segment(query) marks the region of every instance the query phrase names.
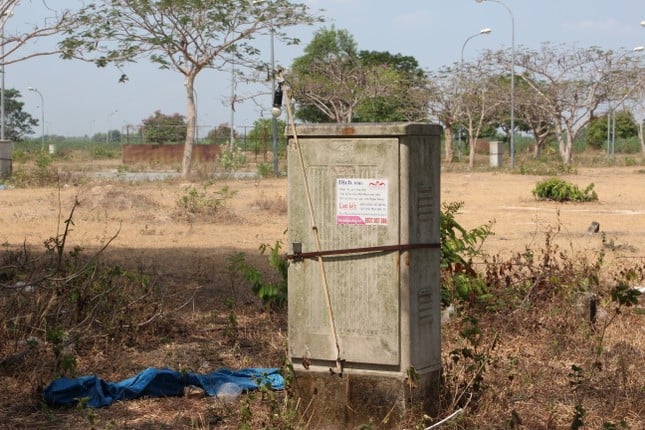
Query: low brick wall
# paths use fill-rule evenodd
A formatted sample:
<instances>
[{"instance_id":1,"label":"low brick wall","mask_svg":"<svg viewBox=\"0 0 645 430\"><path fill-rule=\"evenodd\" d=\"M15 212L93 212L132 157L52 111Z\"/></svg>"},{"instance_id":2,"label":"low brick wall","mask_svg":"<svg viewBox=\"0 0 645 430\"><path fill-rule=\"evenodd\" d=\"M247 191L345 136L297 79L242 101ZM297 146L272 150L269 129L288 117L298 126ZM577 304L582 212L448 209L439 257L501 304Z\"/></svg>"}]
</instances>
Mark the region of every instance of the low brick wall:
<instances>
[{"instance_id":1,"label":"low brick wall","mask_svg":"<svg viewBox=\"0 0 645 430\"><path fill-rule=\"evenodd\" d=\"M122 162L125 164L131 163L152 162L165 164L178 163L182 162L184 150L184 144L125 144L122 148ZM192 157L192 162L215 162L220 152L220 146L211 144L207 145L199 144L193 146Z\"/></svg>"}]
</instances>

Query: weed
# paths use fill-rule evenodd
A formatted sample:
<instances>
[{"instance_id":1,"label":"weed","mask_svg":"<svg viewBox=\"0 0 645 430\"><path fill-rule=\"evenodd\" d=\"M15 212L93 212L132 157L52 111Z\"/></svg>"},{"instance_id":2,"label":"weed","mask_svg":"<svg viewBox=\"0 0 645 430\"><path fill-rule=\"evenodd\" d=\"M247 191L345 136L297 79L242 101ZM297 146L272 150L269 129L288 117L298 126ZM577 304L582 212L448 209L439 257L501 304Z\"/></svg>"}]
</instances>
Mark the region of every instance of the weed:
<instances>
[{"instance_id":1,"label":"weed","mask_svg":"<svg viewBox=\"0 0 645 430\"><path fill-rule=\"evenodd\" d=\"M118 266L104 266L100 260L101 255L116 236L112 237L96 254L86 257L78 246L67 252L66 245L70 231L68 227L73 224L73 215L76 202L65 222L66 227L61 234L47 240L45 253L41 256L32 254L26 246L18 251L13 250L5 252L0 271L6 282L19 286L3 293L0 297L0 312L4 322L0 327L0 353L6 358L0 361L0 368L10 366L14 369L35 373L29 379L38 384L52 376L73 375L77 367L77 354L91 350L100 344L103 348L107 339L114 348L131 338L141 334L156 321L160 321L169 314L164 308L165 292L152 283L148 277L142 274L125 271ZM45 334L46 343L38 340L40 334Z\"/></svg>"},{"instance_id":2,"label":"weed","mask_svg":"<svg viewBox=\"0 0 645 430\"><path fill-rule=\"evenodd\" d=\"M259 251L263 255L268 252L268 262L271 268L275 270L280 277L278 281L273 282L264 280L264 276L260 270L246 262L244 253L237 253L229 258L230 265L229 272L235 272L240 273L245 280L251 284L253 293L260 299L263 305L273 309L281 309L285 307L287 303L288 290L288 260L280 254L281 246L281 241L276 241L274 245L262 244Z\"/></svg>"},{"instance_id":3,"label":"weed","mask_svg":"<svg viewBox=\"0 0 645 430\"><path fill-rule=\"evenodd\" d=\"M38 151L33 157L34 166L30 167L16 168L10 177L6 181L7 185L12 185L16 187L22 187L41 186L58 183L59 177L56 169L52 167L53 157L46 152L42 151Z\"/></svg>"},{"instance_id":4,"label":"weed","mask_svg":"<svg viewBox=\"0 0 645 430\"><path fill-rule=\"evenodd\" d=\"M191 217L197 215L213 216L218 212L226 200L237 194L227 186L218 191L212 192L208 192L205 185L203 192L199 190L193 185L186 187L184 194L177 199L177 205L180 211L180 215L184 217Z\"/></svg>"},{"instance_id":5,"label":"weed","mask_svg":"<svg viewBox=\"0 0 645 430\"><path fill-rule=\"evenodd\" d=\"M585 426L583 418L585 417L586 413L586 412L582 405L578 404L575 407L573 420L571 426L571 430L578 430Z\"/></svg>"},{"instance_id":6,"label":"weed","mask_svg":"<svg viewBox=\"0 0 645 430\"><path fill-rule=\"evenodd\" d=\"M247 164L246 155L238 148L232 151L228 150L222 151L220 155L218 160L220 165L225 172L231 172L236 170L242 167Z\"/></svg>"},{"instance_id":7,"label":"weed","mask_svg":"<svg viewBox=\"0 0 645 430\"><path fill-rule=\"evenodd\" d=\"M452 396L447 410L453 410L458 407L464 408L472 401L477 401L485 389L484 380L484 375L492 358L492 352L498 342L496 333L488 344L484 342L486 338L481 328L479 319L473 316L465 316L461 322L459 334L462 346L454 349L448 353L449 361L444 364L444 391Z\"/></svg>"},{"instance_id":8,"label":"weed","mask_svg":"<svg viewBox=\"0 0 645 430\"><path fill-rule=\"evenodd\" d=\"M544 200L551 200L561 202L567 201L584 202L599 200L597 194L593 189L595 184L591 183L584 190L580 190L577 186L558 178L553 177L537 183L536 186L532 192L536 198Z\"/></svg>"},{"instance_id":9,"label":"weed","mask_svg":"<svg viewBox=\"0 0 645 430\"><path fill-rule=\"evenodd\" d=\"M486 238L492 234L492 222L477 228L467 230L457 222L456 215L463 205L463 202L455 202L443 205L440 218L441 267L442 271L442 283L441 287L442 305L447 306L458 301L485 301L489 298L486 286L479 277L473 267L473 259L484 256L481 249Z\"/></svg>"}]
</instances>

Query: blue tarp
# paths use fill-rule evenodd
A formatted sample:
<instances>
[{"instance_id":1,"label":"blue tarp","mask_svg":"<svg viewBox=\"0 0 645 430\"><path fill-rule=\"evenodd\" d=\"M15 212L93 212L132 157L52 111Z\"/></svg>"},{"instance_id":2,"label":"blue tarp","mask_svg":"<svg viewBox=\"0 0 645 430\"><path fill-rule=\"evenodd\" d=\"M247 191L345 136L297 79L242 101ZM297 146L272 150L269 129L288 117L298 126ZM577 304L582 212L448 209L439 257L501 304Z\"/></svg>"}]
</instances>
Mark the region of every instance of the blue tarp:
<instances>
[{"instance_id":1,"label":"blue tarp","mask_svg":"<svg viewBox=\"0 0 645 430\"><path fill-rule=\"evenodd\" d=\"M77 378L70 378L64 377L54 381L44 390L44 400L51 406L76 405L81 398L88 398L87 406L97 408L107 406L119 400L130 400L145 396L152 397L182 396L185 387L194 386L201 388L207 395L212 396L216 395L219 387L226 382L235 383L244 390L252 390L267 384L274 390L284 389L284 379L277 368L248 368L235 371L227 369L222 369L206 374L199 374L188 372L180 372L169 369L148 368L135 376L115 383L106 382L95 376L85 376Z\"/></svg>"}]
</instances>

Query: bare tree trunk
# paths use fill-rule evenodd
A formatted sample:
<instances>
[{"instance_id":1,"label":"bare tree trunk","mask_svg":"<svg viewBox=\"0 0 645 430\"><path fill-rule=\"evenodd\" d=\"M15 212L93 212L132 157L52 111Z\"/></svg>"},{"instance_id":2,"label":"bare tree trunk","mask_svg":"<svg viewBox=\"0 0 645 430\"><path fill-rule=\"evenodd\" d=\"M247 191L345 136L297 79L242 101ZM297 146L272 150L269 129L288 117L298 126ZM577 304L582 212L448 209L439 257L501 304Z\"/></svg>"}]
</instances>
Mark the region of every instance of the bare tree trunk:
<instances>
[{"instance_id":1,"label":"bare tree trunk","mask_svg":"<svg viewBox=\"0 0 645 430\"><path fill-rule=\"evenodd\" d=\"M533 153L533 157L534 159L538 159L540 157L541 151L541 143L536 137L535 139L535 145Z\"/></svg>"},{"instance_id":2,"label":"bare tree trunk","mask_svg":"<svg viewBox=\"0 0 645 430\"><path fill-rule=\"evenodd\" d=\"M470 137L469 135L469 168L472 170L474 167L475 156L476 138L471 135Z\"/></svg>"},{"instance_id":3,"label":"bare tree trunk","mask_svg":"<svg viewBox=\"0 0 645 430\"><path fill-rule=\"evenodd\" d=\"M448 125L447 124L444 128L445 150L445 161L449 163L453 161L452 135L452 127Z\"/></svg>"},{"instance_id":4,"label":"bare tree trunk","mask_svg":"<svg viewBox=\"0 0 645 430\"><path fill-rule=\"evenodd\" d=\"M533 153L533 157L534 159L538 159L540 157L543 144L542 136L538 133L534 131L533 136L535 141L535 145Z\"/></svg>"},{"instance_id":5,"label":"bare tree trunk","mask_svg":"<svg viewBox=\"0 0 645 430\"><path fill-rule=\"evenodd\" d=\"M563 163L567 165L571 164L572 160L572 154L573 142L572 137L570 133L566 133L566 140L562 140L560 146L560 152L562 157Z\"/></svg>"},{"instance_id":6,"label":"bare tree trunk","mask_svg":"<svg viewBox=\"0 0 645 430\"><path fill-rule=\"evenodd\" d=\"M569 141L570 141L570 133L564 133L560 124L556 124L555 129L556 137L558 141L559 153L564 164L569 164L571 161L571 154Z\"/></svg>"},{"instance_id":7,"label":"bare tree trunk","mask_svg":"<svg viewBox=\"0 0 645 430\"><path fill-rule=\"evenodd\" d=\"M196 118L196 113L194 91L194 83L195 75L186 75L185 84L187 100L187 130L182 165L181 177L185 178L190 174L192 162L192 152L195 138Z\"/></svg>"}]
</instances>

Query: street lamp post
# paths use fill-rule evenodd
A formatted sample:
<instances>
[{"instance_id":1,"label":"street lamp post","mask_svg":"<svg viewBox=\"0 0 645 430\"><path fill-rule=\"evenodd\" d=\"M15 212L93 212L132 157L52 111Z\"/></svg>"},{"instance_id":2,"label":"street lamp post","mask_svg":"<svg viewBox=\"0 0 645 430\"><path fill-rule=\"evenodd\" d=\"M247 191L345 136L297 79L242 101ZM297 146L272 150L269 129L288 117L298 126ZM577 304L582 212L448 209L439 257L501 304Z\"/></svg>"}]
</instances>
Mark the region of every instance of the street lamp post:
<instances>
[{"instance_id":1,"label":"street lamp post","mask_svg":"<svg viewBox=\"0 0 645 430\"><path fill-rule=\"evenodd\" d=\"M271 121L272 127L272 140L273 166L274 176L279 176L279 165L277 145L278 143L278 136L277 119L281 114L281 110L271 109L272 117ZM272 94L276 92L275 48L274 39L274 33L273 19L271 19L270 26L270 59L272 83ZM252 4L260 4L265 2L268 0L254 0Z\"/></svg>"},{"instance_id":2,"label":"street lamp post","mask_svg":"<svg viewBox=\"0 0 645 430\"><path fill-rule=\"evenodd\" d=\"M273 162L273 168L275 178L279 175L278 149L277 151L278 141L278 134L277 119L281 112L272 109L272 140ZM274 29L273 24L271 24L270 35L270 56L271 64L272 86L272 91L275 95L276 90L275 65L274 36Z\"/></svg>"},{"instance_id":3,"label":"street lamp post","mask_svg":"<svg viewBox=\"0 0 645 430\"><path fill-rule=\"evenodd\" d=\"M272 140L273 166L274 176L279 176L279 165L277 143L278 145L278 136L277 119L281 114L281 109L276 109L275 103L271 110L272 116L271 122L272 124ZM273 19L270 20L270 60L271 66L272 88L272 92L275 96L276 91L280 91L281 95L281 89L276 87L275 52L274 35L275 31L274 30ZM268 0L254 0L253 4L259 4L264 3Z\"/></svg>"},{"instance_id":4,"label":"street lamp post","mask_svg":"<svg viewBox=\"0 0 645 430\"><path fill-rule=\"evenodd\" d=\"M478 36L491 34L492 30L489 28L482 28L479 32L472 35L467 38L464 42L461 49L461 58L459 68L459 75L461 76L464 60L464 51L467 44L470 40ZM461 122L460 120L458 131L458 159L461 159L462 137L462 129ZM461 96L459 99L459 107L458 111L462 110L461 109Z\"/></svg>"},{"instance_id":5,"label":"street lamp post","mask_svg":"<svg viewBox=\"0 0 645 430\"><path fill-rule=\"evenodd\" d=\"M514 136L515 120L514 116L515 104L514 96L515 90L515 32L514 17L512 11L505 3L500 0L474 0L478 3L481 3L485 1L488 1L497 3L504 7L508 12L511 18L511 40L512 44L511 61L511 96L510 119L510 154L511 168L514 168L515 162L515 148L514 146L515 140Z\"/></svg>"},{"instance_id":6,"label":"street lamp post","mask_svg":"<svg viewBox=\"0 0 645 430\"><path fill-rule=\"evenodd\" d=\"M45 139L45 119L44 114L45 110L44 105L44 98L42 94L37 88L29 86L27 90L35 92L40 96L41 102L41 150L44 151L45 145L44 143Z\"/></svg>"}]
</instances>

